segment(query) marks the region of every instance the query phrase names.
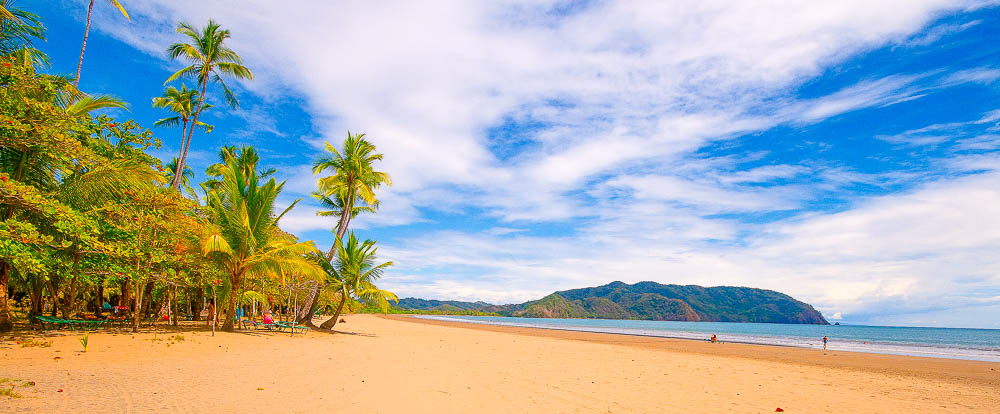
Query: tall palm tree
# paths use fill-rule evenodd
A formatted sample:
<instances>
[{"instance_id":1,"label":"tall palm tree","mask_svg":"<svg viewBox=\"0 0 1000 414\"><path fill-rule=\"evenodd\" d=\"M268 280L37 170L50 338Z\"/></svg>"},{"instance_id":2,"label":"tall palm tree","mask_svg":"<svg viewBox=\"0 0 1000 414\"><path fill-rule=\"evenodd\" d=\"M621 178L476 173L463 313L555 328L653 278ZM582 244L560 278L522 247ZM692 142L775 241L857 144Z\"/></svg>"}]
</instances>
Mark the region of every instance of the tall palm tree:
<instances>
[{"instance_id":1,"label":"tall palm tree","mask_svg":"<svg viewBox=\"0 0 1000 414\"><path fill-rule=\"evenodd\" d=\"M347 299L353 297L364 303L374 304L383 311L387 311L389 307L389 301L398 302L398 297L393 293L379 288L374 284L382 275L385 269L393 265L391 261L377 264L377 249L373 240L367 240L360 242L351 231L347 243L336 243L337 249L337 259L332 265L324 261L324 269L327 273L328 277L339 290L340 302L333 317L319 326L323 329L332 329L338 321Z\"/></svg>"},{"instance_id":2,"label":"tall palm tree","mask_svg":"<svg viewBox=\"0 0 1000 414\"><path fill-rule=\"evenodd\" d=\"M225 163L219 170L221 184L208 193L208 205L219 231L204 238L202 245L203 255L217 258L229 277L231 292L240 292L242 282L248 277L258 278L275 277L281 274L298 274L310 277L321 277L322 269L306 256L317 251L311 242L293 242L276 226L281 217L295 206L296 202L279 214L274 215L274 203L285 182L277 183L273 177L262 183L257 172L256 163L258 157L254 148L245 146L236 153L226 150ZM227 307L228 316L222 330L232 331L236 300L236 294L230 294Z\"/></svg>"},{"instance_id":3,"label":"tall palm tree","mask_svg":"<svg viewBox=\"0 0 1000 414\"><path fill-rule=\"evenodd\" d=\"M177 114L176 116L163 118L154 122L153 126L175 127L179 124L182 125L182 138L180 152L178 158L178 165L185 165L189 142L187 134L187 129L200 96L197 90L189 90L183 84L180 90L171 86L166 88L162 96L153 98L153 108L165 108ZM212 126L202 122L198 122L194 125L209 133L213 130ZM205 103L203 110L213 106ZM173 180L170 185L175 185ZM179 182L177 188L181 187Z\"/></svg>"},{"instance_id":4,"label":"tall palm tree","mask_svg":"<svg viewBox=\"0 0 1000 414\"><path fill-rule=\"evenodd\" d=\"M95 0L89 0L88 11L86 21L85 35L84 36L75 79L74 86L78 86L80 78L83 60L90 28L92 11ZM121 4L116 0L107 0L107 3L117 8L126 19L130 21L130 18L128 14Z\"/></svg>"},{"instance_id":5,"label":"tall palm tree","mask_svg":"<svg viewBox=\"0 0 1000 414\"><path fill-rule=\"evenodd\" d=\"M172 74L163 84L169 83L181 77L192 77L197 79L200 92L191 122L197 126L200 114L205 108L204 103L208 81L217 82L222 86L225 100L230 107L237 108L239 103L237 99L222 77L224 75L237 79L253 79L253 73L242 64L242 58L223 43L232 36L228 30L223 29L210 19L207 26L200 31L186 23L179 23L177 31L187 36L191 43L175 43L166 49L172 60L182 57L189 61L190 65ZM185 164L187 148L185 145L179 162L182 169ZM190 141L194 128L190 128L184 141ZM180 183L176 180L171 186L176 190Z\"/></svg>"},{"instance_id":6,"label":"tall palm tree","mask_svg":"<svg viewBox=\"0 0 1000 414\"><path fill-rule=\"evenodd\" d=\"M374 193L382 184L391 185L391 180L387 173L374 170L373 163L382 159L383 155L375 152L376 146L365 139L365 134L353 134L348 130L348 135L344 142L342 151L327 143L325 155L314 163L313 169L314 175L332 169L333 175L318 179L319 195L329 197L337 197L331 201L341 200L341 205L335 241L326 254L326 260L332 260L339 244L347 230L351 219L356 215L355 208L361 204L373 211L380 203ZM320 297L319 293L323 287L318 284L313 289L308 310L298 321L311 327L311 320Z\"/></svg>"}]
</instances>

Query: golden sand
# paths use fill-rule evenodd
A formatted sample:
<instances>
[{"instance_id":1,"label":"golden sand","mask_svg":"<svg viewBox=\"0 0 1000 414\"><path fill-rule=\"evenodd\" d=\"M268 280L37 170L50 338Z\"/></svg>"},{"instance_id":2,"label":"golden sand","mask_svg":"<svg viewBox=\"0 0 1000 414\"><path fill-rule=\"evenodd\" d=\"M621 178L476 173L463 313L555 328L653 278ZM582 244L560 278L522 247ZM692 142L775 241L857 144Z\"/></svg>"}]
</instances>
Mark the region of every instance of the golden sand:
<instances>
[{"instance_id":1,"label":"golden sand","mask_svg":"<svg viewBox=\"0 0 1000 414\"><path fill-rule=\"evenodd\" d=\"M349 334L311 333L305 336L271 332L216 333L183 331L173 332L163 328L137 334L91 333L89 350L84 354L77 332L52 332L43 338L26 334L0 341L0 379L17 380L14 390L21 398L0 397L0 412L328 412L389 413L474 412L478 413L567 412L774 412L779 407L787 413L845 412L1000 412L1000 364L993 363L807 350L801 349L502 327L417 320L412 318L354 315L337 328ZM32 338L52 341L52 347L23 347L15 342Z\"/></svg>"}]
</instances>

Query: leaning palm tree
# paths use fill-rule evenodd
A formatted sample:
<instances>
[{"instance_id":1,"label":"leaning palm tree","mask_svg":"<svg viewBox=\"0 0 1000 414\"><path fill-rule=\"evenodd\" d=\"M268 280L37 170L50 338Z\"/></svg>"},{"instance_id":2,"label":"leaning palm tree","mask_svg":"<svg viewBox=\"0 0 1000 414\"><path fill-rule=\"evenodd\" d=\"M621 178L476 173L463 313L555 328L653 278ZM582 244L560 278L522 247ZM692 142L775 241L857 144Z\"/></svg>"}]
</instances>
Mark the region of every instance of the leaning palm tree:
<instances>
[{"instance_id":1,"label":"leaning palm tree","mask_svg":"<svg viewBox=\"0 0 1000 414\"><path fill-rule=\"evenodd\" d=\"M203 255L215 257L228 275L232 292L240 292L242 282L248 277L256 278L275 277L283 273L319 277L323 272L307 255L315 253L316 249L311 242L295 242L281 232L277 225L281 217L295 206L295 202L279 214L274 215L274 203L285 182L277 183L273 177L262 183L256 169L257 152L251 147L244 146L237 152L227 151L225 162L220 169L220 185L208 193L208 206L219 232L204 237L202 245ZM221 329L232 332L236 300L236 295L229 295L227 309L228 318Z\"/></svg>"},{"instance_id":2,"label":"leaning palm tree","mask_svg":"<svg viewBox=\"0 0 1000 414\"><path fill-rule=\"evenodd\" d=\"M232 36L229 31L223 29L210 19L207 26L200 31L186 23L179 23L177 31L189 37L190 43L174 43L166 50L171 59L183 57L192 64L172 74L163 84L166 84L182 77L192 77L197 80L200 92L192 117L192 123L197 125L199 116L205 108L204 103L208 81L217 82L222 86L225 100L230 107L238 107L238 100L223 79L222 74L237 79L253 79L253 73L242 64L242 58L223 43ZM184 168L187 148L185 145L180 158L180 167ZM190 128L184 141L189 142L195 128ZM179 184L176 179L172 186L176 190Z\"/></svg>"},{"instance_id":3,"label":"leaning palm tree","mask_svg":"<svg viewBox=\"0 0 1000 414\"><path fill-rule=\"evenodd\" d=\"M329 197L335 197L341 200L342 206L337 210L340 211L335 241L326 254L326 260L332 260L339 244L347 230L351 219L356 215L356 207L364 206L373 211L380 203L374 193L382 184L391 185L389 174L374 170L374 162L382 159L383 155L375 152L376 146L365 139L365 134L353 134L348 130L348 135L344 142L342 151L327 143L326 146L327 154L315 162L313 168L314 175L332 169L333 175L318 179L319 195ZM302 315L299 322L308 325L313 325L311 320L317 304L322 286L318 285L312 291L308 312Z\"/></svg>"},{"instance_id":4,"label":"leaning palm tree","mask_svg":"<svg viewBox=\"0 0 1000 414\"><path fill-rule=\"evenodd\" d=\"M86 21L85 35L84 36L75 79L74 86L78 86L80 78L83 60L90 28L92 11L95 0L89 0L88 11ZM126 19L130 21L130 18L128 14L121 4L116 0L106 0L109 4L117 8Z\"/></svg>"},{"instance_id":5,"label":"leaning palm tree","mask_svg":"<svg viewBox=\"0 0 1000 414\"><path fill-rule=\"evenodd\" d=\"M391 261L375 265L377 261L375 242L371 240L359 241L351 231L347 243L337 243L337 259L332 265L325 261L324 269L330 282L339 292L339 304L334 316L319 326L323 329L332 329L338 321L347 300L352 297L363 303L375 305L384 312L389 309L389 301L398 302L397 296L389 291L380 289L374 284L382 275L385 269L393 265Z\"/></svg>"},{"instance_id":6,"label":"leaning palm tree","mask_svg":"<svg viewBox=\"0 0 1000 414\"><path fill-rule=\"evenodd\" d=\"M180 90L172 86L166 88L163 96L153 98L153 108L165 108L177 114L172 117L163 118L154 122L153 126L175 127L181 124L182 130L181 150L178 157L180 165L185 165L189 142L187 134L188 126L199 99L199 94L197 90L189 90L182 84ZM200 121L193 124L208 133L212 131L212 126ZM171 185L179 189L180 185L173 182L182 177L176 175ZM205 104L202 110L210 108L211 104Z\"/></svg>"}]
</instances>

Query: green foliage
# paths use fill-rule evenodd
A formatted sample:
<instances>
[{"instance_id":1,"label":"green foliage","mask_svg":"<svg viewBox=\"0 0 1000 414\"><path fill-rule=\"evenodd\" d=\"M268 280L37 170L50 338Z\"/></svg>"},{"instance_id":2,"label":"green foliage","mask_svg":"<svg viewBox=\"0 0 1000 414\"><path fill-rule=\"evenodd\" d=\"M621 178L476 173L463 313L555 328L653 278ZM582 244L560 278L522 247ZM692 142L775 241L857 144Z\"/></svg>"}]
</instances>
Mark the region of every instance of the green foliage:
<instances>
[{"instance_id":1,"label":"green foliage","mask_svg":"<svg viewBox=\"0 0 1000 414\"><path fill-rule=\"evenodd\" d=\"M580 318L586 316L586 312L578 302L573 302L569 301L557 294L551 294L539 300L525 303L522 309L512 312L511 316L539 318Z\"/></svg>"},{"instance_id":2,"label":"green foliage","mask_svg":"<svg viewBox=\"0 0 1000 414\"><path fill-rule=\"evenodd\" d=\"M126 108L125 102L107 95L81 93L69 78L38 73L37 68L48 59L31 46L31 40L41 38L45 30L36 16L12 7L12 1L2 0L0 11L0 330L11 329L7 291L25 299L35 316L50 302L66 317L82 308L81 303L101 303L111 294L124 299L115 305L131 306L135 330L143 309L168 300L176 310L179 293L196 312L205 294L216 293L229 304L226 314L233 314L235 305L270 307L288 302L302 279L335 283L322 293L350 302L349 310L368 305L385 310L396 295L377 288L373 283L392 262L375 265L374 241L354 242L360 257L349 253L333 272L331 262L323 260L311 241L301 241L278 228L278 220L296 204L277 212L274 204L285 183L274 180L275 169L258 169L259 155L252 147L223 147L219 164L210 167L205 200L199 200L190 184L192 172L184 163L194 127L208 131L212 128L197 117L212 105L204 104L207 83L219 83L229 104L238 104L223 78L252 79L253 75L226 44L231 34L211 21L203 30L182 23L177 30L189 40L169 47L170 56L191 63L166 81L188 76L197 80L197 89L167 87L164 95L153 100L154 107L170 109L176 116L159 120L154 126L184 125L180 156L166 165L148 153L161 145L149 130L133 121L90 115L99 108ZM371 169L370 161L382 158L362 136L351 136L347 162L369 162L349 168L351 178L317 193L335 215L373 212L377 202L372 191L389 178ZM89 335L80 339L85 352L88 347ZM22 346L46 346L29 340ZM119 2L109 1L127 16ZM329 188L351 188L344 193ZM182 186L189 198L176 191Z\"/></svg>"},{"instance_id":3,"label":"green foliage","mask_svg":"<svg viewBox=\"0 0 1000 414\"><path fill-rule=\"evenodd\" d=\"M30 48L33 40L45 40L45 28L38 16L15 7L13 0L3 0L0 4L0 55L7 55L26 48Z\"/></svg>"},{"instance_id":4,"label":"green foliage","mask_svg":"<svg viewBox=\"0 0 1000 414\"><path fill-rule=\"evenodd\" d=\"M83 348L83 352L87 352L89 344L89 332L88 334L84 334L84 336L79 339Z\"/></svg>"},{"instance_id":5,"label":"green foliage","mask_svg":"<svg viewBox=\"0 0 1000 414\"><path fill-rule=\"evenodd\" d=\"M506 316L556 318L644 319L648 320L792 323L826 324L826 320L811 306L778 292L768 290L739 287L715 287L707 288L696 286L664 285L652 282L642 282L631 285L620 282L614 282L603 286L556 292L541 299L520 304L496 306L480 302L437 301L408 298L402 300L392 313L428 313L459 314L481 312Z\"/></svg>"},{"instance_id":6,"label":"green foliage","mask_svg":"<svg viewBox=\"0 0 1000 414\"><path fill-rule=\"evenodd\" d=\"M276 279L292 273L320 279L324 273L314 261L305 256L316 251L312 242L296 242L292 236L280 231L277 224L281 216L295 206L295 202L280 214L275 214L274 203L284 184L272 178L262 182L257 166L259 158L253 147L244 147L238 151L224 150L224 164L218 167L218 185L208 193L208 201L212 219L219 231L207 235L202 241L203 255L215 258L228 275L233 290L238 292L245 277L268 278ZM233 314L237 298L229 297L228 314ZM231 320L227 320L223 329L231 330L233 326Z\"/></svg>"}]
</instances>

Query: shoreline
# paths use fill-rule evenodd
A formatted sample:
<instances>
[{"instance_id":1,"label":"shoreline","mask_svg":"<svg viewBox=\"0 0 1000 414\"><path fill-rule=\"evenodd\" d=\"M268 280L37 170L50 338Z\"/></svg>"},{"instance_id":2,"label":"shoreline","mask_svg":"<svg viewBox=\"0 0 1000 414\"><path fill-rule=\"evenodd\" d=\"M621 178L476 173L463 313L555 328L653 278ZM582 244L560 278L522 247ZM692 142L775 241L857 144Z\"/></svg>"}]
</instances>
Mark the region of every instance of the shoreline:
<instances>
[{"instance_id":1,"label":"shoreline","mask_svg":"<svg viewBox=\"0 0 1000 414\"><path fill-rule=\"evenodd\" d=\"M541 327L521 327L463 321L419 318L420 315L401 315L380 316L388 319L433 325L457 327L518 335L619 345L663 351L737 358L857 371L863 371L883 374L904 375L957 382L973 381L981 384L1000 387L1000 362L834 350L822 350L777 344L764 344L733 342L721 342L714 344L704 340L623 333L611 333Z\"/></svg>"},{"instance_id":2,"label":"shoreline","mask_svg":"<svg viewBox=\"0 0 1000 414\"><path fill-rule=\"evenodd\" d=\"M851 340L835 342L829 350L825 347L787 343L758 342L747 340L732 339L736 336L749 336L744 334L723 333L726 337L720 336L719 342L753 345L757 345L828 351L860 353L867 354L907 356L914 357L961 360L1000 363L999 359L984 359L989 357L977 357L977 355L945 354L936 354L929 352L911 351L913 352L901 351L895 352L875 349L869 350L845 349L842 344ZM520 325L463 319L457 315L403 314L421 319L448 321L497 326L501 326L576 332L602 333L606 334L699 341L709 342L708 337L703 338L699 337L678 335L661 335L636 332L620 332L596 330L592 330L582 327L534 326L527 324ZM890 342L867 341L873 345L894 345ZM915 345L897 344L898 345L916 347ZM941 348L945 349L962 349L960 348ZM855 344L862 341L854 340ZM931 345L927 348L934 349Z\"/></svg>"}]
</instances>

